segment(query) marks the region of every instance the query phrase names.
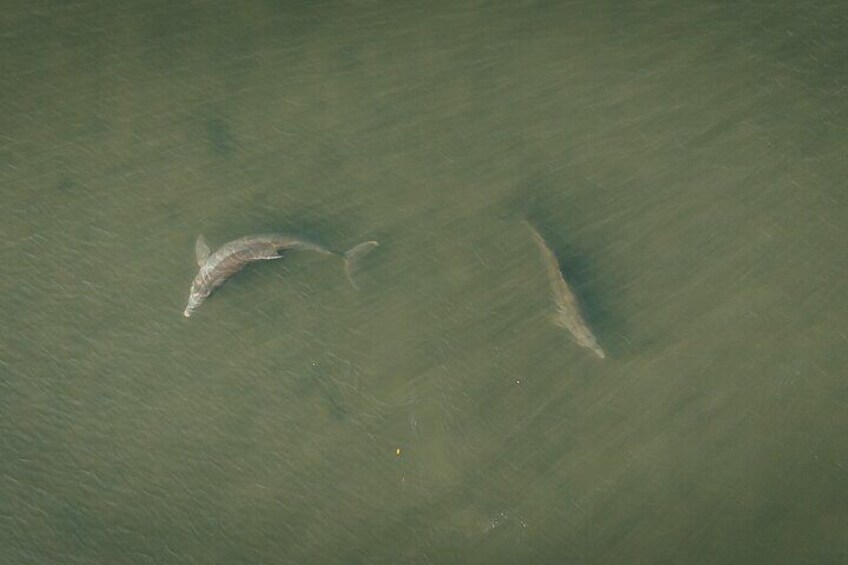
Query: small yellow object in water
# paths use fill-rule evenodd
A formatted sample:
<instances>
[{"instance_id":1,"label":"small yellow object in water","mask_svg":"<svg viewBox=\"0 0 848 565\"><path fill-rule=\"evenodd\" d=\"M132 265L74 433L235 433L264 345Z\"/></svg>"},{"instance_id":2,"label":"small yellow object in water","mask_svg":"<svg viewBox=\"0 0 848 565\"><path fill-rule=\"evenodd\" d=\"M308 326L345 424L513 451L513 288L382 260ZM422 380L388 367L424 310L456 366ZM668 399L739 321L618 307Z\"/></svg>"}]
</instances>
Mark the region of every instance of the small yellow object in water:
<instances>
[{"instance_id":1,"label":"small yellow object in water","mask_svg":"<svg viewBox=\"0 0 848 565\"><path fill-rule=\"evenodd\" d=\"M400 456L401 452L401 448L397 447L395 453L396 456Z\"/></svg>"}]
</instances>

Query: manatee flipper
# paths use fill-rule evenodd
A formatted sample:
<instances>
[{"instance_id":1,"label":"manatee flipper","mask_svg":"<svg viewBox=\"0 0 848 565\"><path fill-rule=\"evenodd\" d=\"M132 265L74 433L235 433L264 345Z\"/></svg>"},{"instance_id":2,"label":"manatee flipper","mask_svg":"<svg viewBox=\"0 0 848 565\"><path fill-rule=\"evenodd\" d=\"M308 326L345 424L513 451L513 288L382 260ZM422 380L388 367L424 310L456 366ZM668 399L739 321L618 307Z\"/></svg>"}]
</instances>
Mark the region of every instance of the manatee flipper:
<instances>
[{"instance_id":1,"label":"manatee flipper","mask_svg":"<svg viewBox=\"0 0 848 565\"><path fill-rule=\"evenodd\" d=\"M203 234L199 234L197 238L195 247L197 264L201 267L203 265L211 253L210 249L205 240Z\"/></svg>"},{"instance_id":2,"label":"manatee flipper","mask_svg":"<svg viewBox=\"0 0 848 565\"><path fill-rule=\"evenodd\" d=\"M359 289L353 277L359 266L359 262L361 258L368 254L371 250L380 244L376 241L366 241L355 246L343 254L345 273L354 289Z\"/></svg>"}]
</instances>

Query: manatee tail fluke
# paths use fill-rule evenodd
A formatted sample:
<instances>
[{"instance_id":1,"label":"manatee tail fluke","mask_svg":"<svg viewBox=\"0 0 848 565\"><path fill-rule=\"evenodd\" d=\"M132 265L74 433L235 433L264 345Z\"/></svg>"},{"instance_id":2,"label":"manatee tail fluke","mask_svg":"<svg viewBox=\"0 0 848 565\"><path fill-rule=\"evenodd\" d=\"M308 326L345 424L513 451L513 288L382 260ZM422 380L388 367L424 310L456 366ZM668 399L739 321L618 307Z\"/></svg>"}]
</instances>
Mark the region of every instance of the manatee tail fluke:
<instances>
[{"instance_id":1,"label":"manatee tail fluke","mask_svg":"<svg viewBox=\"0 0 848 565\"><path fill-rule=\"evenodd\" d=\"M355 246L343 254L344 266L345 272L351 284L355 289L359 289L354 279L354 275L358 269L360 260L374 248L379 245L377 241L366 241Z\"/></svg>"}]
</instances>

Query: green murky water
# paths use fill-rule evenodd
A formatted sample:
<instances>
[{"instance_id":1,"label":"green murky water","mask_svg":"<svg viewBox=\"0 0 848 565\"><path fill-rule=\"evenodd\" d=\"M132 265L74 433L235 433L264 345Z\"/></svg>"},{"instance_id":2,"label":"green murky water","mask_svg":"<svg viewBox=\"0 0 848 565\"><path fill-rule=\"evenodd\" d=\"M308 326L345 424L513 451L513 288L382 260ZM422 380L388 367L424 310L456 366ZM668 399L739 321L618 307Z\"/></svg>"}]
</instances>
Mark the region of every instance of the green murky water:
<instances>
[{"instance_id":1,"label":"green murky water","mask_svg":"<svg viewBox=\"0 0 848 565\"><path fill-rule=\"evenodd\" d=\"M4 80L0 141L0 485L0 552L5 563L833 563L848 559L848 386L848 212L845 180L848 176L848 13L839 3L715 4L580 2L433 3L331 2L312 7L270 2L82 2L14 3L3 10ZM336 258L303 254L250 267L221 288L189 321L181 315L193 275L193 237L202 230L213 245L256 231L295 231L342 250L372 237L382 243L360 272L361 292L352 291ZM520 219L530 217L554 247L609 358L600 362L549 321L552 301L536 248Z\"/></svg>"}]
</instances>

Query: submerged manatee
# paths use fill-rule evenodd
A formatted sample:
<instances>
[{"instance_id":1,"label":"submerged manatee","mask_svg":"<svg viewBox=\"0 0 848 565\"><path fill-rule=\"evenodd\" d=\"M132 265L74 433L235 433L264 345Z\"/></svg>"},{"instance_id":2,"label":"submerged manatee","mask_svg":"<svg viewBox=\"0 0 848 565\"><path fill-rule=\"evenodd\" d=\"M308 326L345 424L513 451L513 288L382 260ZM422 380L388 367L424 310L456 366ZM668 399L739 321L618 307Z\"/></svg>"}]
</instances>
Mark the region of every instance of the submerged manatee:
<instances>
[{"instance_id":1,"label":"submerged manatee","mask_svg":"<svg viewBox=\"0 0 848 565\"><path fill-rule=\"evenodd\" d=\"M379 244L375 241L367 241L359 244L343 254L335 252L319 244L296 236L285 234L264 234L247 236L228 242L212 253L202 234L196 240L196 258L200 269L192 283L188 302L183 315L188 318L208 297L219 286L249 263L256 261L279 259L286 250L307 250L327 254L341 256L344 261L345 271L354 287L353 273L360 258Z\"/></svg>"},{"instance_id":2,"label":"submerged manatee","mask_svg":"<svg viewBox=\"0 0 848 565\"><path fill-rule=\"evenodd\" d=\"M541 253L552 289L557 310L553 320L555 324L568 330L580 346L588 348L596 354L599 358L604 359L606 355L584 319L576 296L566 281L561 270L559 263L553 251L544 239L531 223L526 222Z\"/></svg>"}]
</instances>

